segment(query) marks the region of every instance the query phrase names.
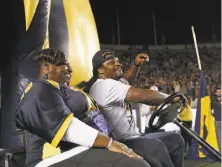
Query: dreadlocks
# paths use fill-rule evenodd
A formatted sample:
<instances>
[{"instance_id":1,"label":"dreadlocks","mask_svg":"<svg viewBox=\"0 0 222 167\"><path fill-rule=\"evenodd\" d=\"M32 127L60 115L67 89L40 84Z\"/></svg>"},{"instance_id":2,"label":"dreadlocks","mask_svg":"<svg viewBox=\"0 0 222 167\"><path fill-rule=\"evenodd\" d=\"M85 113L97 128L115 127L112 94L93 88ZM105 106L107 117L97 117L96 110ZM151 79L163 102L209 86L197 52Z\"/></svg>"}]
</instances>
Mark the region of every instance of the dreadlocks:
<instances>
[{"instance_id":1,"label":"dreadlocks","mask_svg":"<svg viewBox=\"0 0 222 167\"><path fill-rule=\"evenodd\" d=\"M67 62L67 61L65 57L65 54L62 52L56 49L50 48L45 49L41 50L37 56L33 58L35 59L33 60L37 63L38 69L39 70L41 65L46 62L51 63L56 65L60 65L68 63Z\"/></svg>"},{"instance_id":2,"label":"dreadlocks","mask_svg":"<svg viewBox=\"0 0 222 167\"><path fill-rule=\"evenodd\" d=\"M94 74L92 78L88 81L83 81L76 85L74 86L76 87L83 90L84 92L89 93L89 91L91 87L96 81L98 78L97 74Z\"/></svg>"}]
</instances>

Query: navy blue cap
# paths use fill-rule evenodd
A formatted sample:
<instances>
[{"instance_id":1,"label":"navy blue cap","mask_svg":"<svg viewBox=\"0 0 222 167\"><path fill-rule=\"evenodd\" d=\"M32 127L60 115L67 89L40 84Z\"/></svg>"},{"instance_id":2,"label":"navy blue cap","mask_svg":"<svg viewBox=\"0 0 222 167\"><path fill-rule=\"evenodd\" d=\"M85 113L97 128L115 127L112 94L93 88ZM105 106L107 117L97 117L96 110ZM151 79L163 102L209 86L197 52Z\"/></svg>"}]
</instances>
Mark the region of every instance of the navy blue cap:
<instances>
[{"instance_id":1,"label":"navy blue cap","mask_svg":"<svg viewBox=\"0 0 222 167\"><path fill-rule=\"evenodd\" d=\"M111 59L115 57L115 53L110 50L101 50L97 52L96 52L94 56L93 57L92 61L93 69L93 73L97 72L97 70L101 67L104 62ZM113 55L111 56L110 56L106 58L106 56L107 56L109 55Z\"/></svg>"}]
</instances>

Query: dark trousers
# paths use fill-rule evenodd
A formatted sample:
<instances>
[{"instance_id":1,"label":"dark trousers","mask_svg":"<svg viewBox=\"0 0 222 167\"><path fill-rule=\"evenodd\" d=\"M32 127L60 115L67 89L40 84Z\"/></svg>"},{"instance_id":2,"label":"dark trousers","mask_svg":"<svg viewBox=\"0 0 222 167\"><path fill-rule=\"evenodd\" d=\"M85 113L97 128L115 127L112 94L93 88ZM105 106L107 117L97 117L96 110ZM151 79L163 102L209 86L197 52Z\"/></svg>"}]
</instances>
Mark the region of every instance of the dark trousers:
<instances>
[{"instance_id":1,"label":"dark trousers","mask_svg":"<svg viewBox=\"0 0 222 167\"><path fill-rule=\"evenodd\" d=\"M92 148L75 155L63 160L64 161L59 162L49 166L50 167L97 167L150 167L150 166L145 160L136 158L131 158L119 153L112 152L106 149Z\"/></svg>"},{"instance_id":2,"label":"dark trousers","mask_svg":"<svg viewBox=\"0 0 222 167\"><path fill-rule=\"evenodd\" d=\"M156 133L152 133L146 134L140 137L124 141L125 144L139 154L144 157L145 160L153 167L183 167L184 165L184 160L183 156L184 150L184 141L181 135L177 133L171 132L158 132Z\"/></svg>"},{"instance_id":3,"label":"dark trousers","mask_svg":"<svg viewBox=\"0 0 222 167\"><path fill-rule=\"evenodd\" d=\"M165 132L165 130L163 129L154 130L151 128L146 127L145 130L145 134L152 133L161 132Z\"/></svg>"},{"instance_id":4,"label":"dark trousers","mask_svg":"<svg viewBox=\"0 0 222 167\"><path fill-rule=\"evenodd\" d=\"M182 129L181 130L181 134L184 139L185 143L186 150L189 151L189 148L191 148L192 138L189 134L185 133L187 132ZM192 126L192 121L183 121L182 124L183 126L191 128Z\"/></svg>"},{"instance_id":5,"label":"dark trousers","mask_svg":"<svg viewBox=\"0 0 222 167\"><path fill-rule=\"evenodd\" d=\"M219 148L219 152L221 152L221 121L216 121L216 132L218 143Z\"/></svg>"}]
</instances>

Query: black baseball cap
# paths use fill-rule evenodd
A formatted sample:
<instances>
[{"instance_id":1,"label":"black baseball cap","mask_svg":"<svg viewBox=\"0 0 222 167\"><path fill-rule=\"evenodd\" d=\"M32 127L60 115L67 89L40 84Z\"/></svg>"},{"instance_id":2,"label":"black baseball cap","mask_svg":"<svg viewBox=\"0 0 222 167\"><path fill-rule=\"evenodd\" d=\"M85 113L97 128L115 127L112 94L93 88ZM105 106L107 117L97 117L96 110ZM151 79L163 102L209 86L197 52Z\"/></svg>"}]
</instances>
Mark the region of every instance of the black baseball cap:
<instances>
[{"instance_id":1,"label":"black baseball cap","mask_svg":"<svg viewBox=\"0 0 222 167\"><path fill-rule=\"evenodd\" d=\"M101 50L97 52L96 52L94 56L93 57L92 61L93 69L93 73L96 73L97 71L102 65L105 61L112 59L115 57L115 53L110 50ZM105 57L108 56L110 57Z\"/></svg>"}]
</instances>

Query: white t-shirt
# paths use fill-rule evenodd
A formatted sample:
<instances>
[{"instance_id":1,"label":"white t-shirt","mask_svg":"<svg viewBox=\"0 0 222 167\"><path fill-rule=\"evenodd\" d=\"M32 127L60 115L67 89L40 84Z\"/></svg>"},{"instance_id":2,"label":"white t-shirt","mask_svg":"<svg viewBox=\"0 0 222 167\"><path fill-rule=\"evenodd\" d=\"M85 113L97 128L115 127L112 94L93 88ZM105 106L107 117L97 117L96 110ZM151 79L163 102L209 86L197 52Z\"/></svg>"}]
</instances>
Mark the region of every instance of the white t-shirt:
<instances>
[{"instance_id":1,"label":"white t-shirt","mask_svg":"<svg viewBox=\"0 0 222 167\"><path fill-rule=\"evenodd\" d=\"M127 112L126 107L125 98L129 89L131 86L130 85L126 85L118 81L111 79L98 79L92 86L89 92L89 93L95 100L104 116L110 124L113 131L114 138L117 140L121 140L128 139L132 137L140 135L139 134L137 127L136 129L135 122L133 121L129 121L127 117Z\"/></svg>"}]
</instances>

